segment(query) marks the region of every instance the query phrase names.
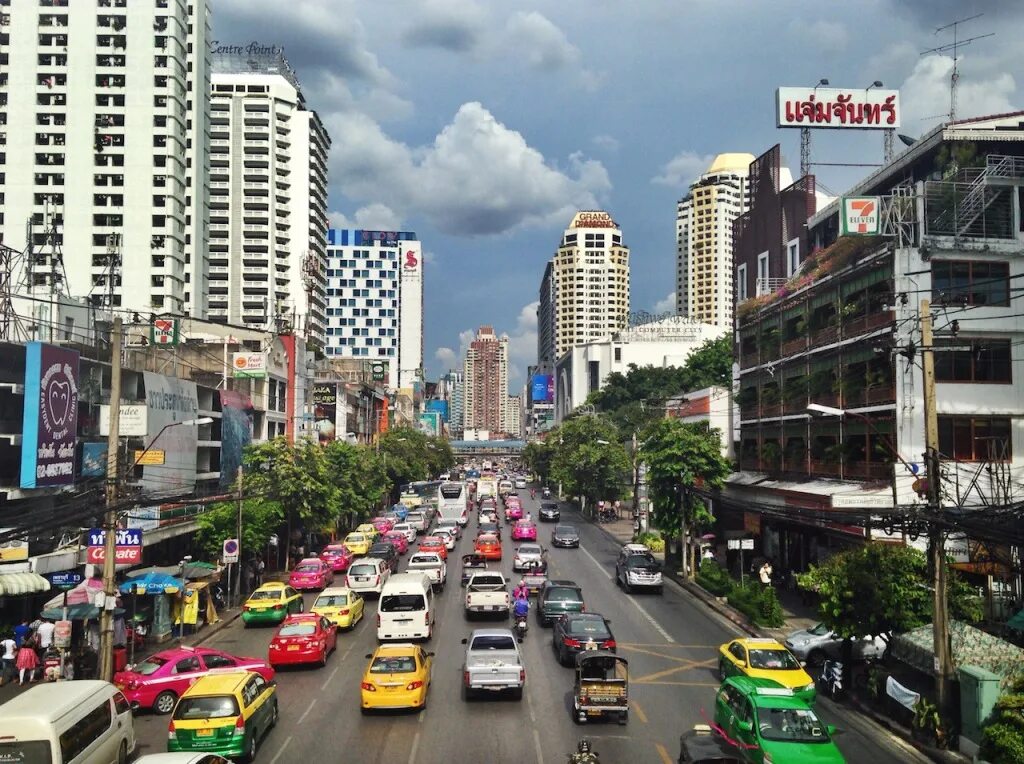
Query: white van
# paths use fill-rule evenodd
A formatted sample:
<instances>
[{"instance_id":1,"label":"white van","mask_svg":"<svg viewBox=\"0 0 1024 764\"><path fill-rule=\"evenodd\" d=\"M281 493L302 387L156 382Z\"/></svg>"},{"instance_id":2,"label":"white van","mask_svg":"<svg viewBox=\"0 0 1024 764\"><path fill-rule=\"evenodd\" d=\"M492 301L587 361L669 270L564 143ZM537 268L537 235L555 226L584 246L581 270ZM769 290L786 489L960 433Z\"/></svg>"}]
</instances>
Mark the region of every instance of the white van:
<instances>
[{"instance_id":1,"label":"white van","mask_svg":"<svg viewBox=\"0 0 1024 764\"><path fill-rule=\"evenodd\" d=\"M435 611L431 579L425 573L404 573L392 576L384 586L379 599L377 621L377 636L380 641L389 640L430 639L435 618Z\"/></svg>"},{"instance_id":2,"label":"white van","mask_svg":"<svg viewBox=\"0 0 1024 764\"><path fill-rule=\"evenodd\" d=\"M0 761L23 762L48 762L52 764L124 764L135 750L136 741L130 704L125 697L113 684L98 680L75 680L35 686L0 706Z\"/></svg>"}]
</instances>

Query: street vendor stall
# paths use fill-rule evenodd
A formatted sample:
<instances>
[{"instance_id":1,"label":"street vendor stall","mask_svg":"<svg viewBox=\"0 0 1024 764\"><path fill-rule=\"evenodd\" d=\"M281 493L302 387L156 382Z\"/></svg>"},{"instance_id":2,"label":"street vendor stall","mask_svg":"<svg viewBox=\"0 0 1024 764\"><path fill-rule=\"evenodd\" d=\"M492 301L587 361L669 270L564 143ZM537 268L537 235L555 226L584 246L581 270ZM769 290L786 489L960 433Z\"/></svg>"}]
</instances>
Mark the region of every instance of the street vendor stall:
<instances>
[{"instance_id":1,"label":"street vendor stall","mask_svg":"<svg viewBox=\"0 0 1024 764\"><path fill-rule=\"evenodd\" d=\"M175 598L172 608L172 621L180 635L189 632L193 633L205 624L213 624L220 620L216 610L210 586L212 581L192 581L187 584L185 590Z\"/></svg>"}]
</instances>

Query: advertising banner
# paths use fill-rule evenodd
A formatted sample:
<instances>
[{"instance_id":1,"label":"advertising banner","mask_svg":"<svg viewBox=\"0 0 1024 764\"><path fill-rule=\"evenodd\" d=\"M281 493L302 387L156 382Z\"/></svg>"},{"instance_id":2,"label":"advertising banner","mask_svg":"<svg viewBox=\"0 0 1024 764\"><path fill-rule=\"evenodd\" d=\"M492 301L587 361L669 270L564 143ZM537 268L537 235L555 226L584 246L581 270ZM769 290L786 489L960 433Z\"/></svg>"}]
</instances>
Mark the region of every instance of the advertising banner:
<instances>
[{"instance_id":1,"label":"advertising banner","mask_svg":"<svg viewBox=\"0 0 1024 764\"><path fill-rule=\"evenodd\" d=\"M150 435L144 441L144 448L164 451L164 464L145 466L141 483L145 491L151 493L176 493L193 490L195 485L198 442L198 427L191 425L171 426L178 422L198 418L198 400L196 384L192 381L169 377L150 372L144 372L144 378Z\"/></svg>"},{"instance_id":2,"label":"advertising banner","mask_svg":"<svg viewBox=\"0 0 1024 764\"><path fill-rule=\"evenodd\" d=\"M0 562L4 563L25 561L29 559L29 545L27 539L11 538L0 543ZM15 529L9 528L0 528L0 533L8 533Z\"/></svg>"},{"instance_id":3,"label":"advertising banner","mask_svg":"<svg viewBox=\"0 0 1024 764\"><path fill-rule=\"evenodd\" d=\"M146 404L121 404L119 410L118 434L123 437L144 437L148 435L147 408ZM100 405L100 435L105 436L109 435L110 421L110 405Z\"/></svg>"},{"instance_id":4,"label":"advertising banner","mask_svg":"<svg viewBox=\"0 0 1024 764\"><path fill-rule=\"evenodd\" d=\"M437 412L443 422L449 422L449 402L445 400L434 399L426 402L426 407L427 411Z\"/></svg>"},{"instance_id":5,"label":"advertising banner","mask_svg":"<svg viewBox=\"0 0 1024 764\"><path fill-rule=\"evenodd\" d=\"M553 402L554 396L554 377L551 375L535 375L532 377L531 390L531 401L544 403Z\"/></svg>"},{"instance_id":6,"label":"advertising banner","mask_svg":"<svg viewBox=\"0 0 1024 764\"><path fill-rule=\"evenodd\" d=\"M70 485L74 482L76 439L79 408L78 403L79 355L77 351L30 341L26 346L25 399L23 415L23 431L20 488L31 488Z\"/></svg>"},{"instance_id":7,"label":"advertising banner","mask_svg":"<svg viewBox=\"0 0 1024 764\"><path fill-rule=\"evenodd\" d=\"M900 127L901 114L898 90L854 88L800 87L782 87L777 89L777 127L802 127L848 129L894 129Z\"/></svg>"},{"instance_id":8,"label":"advertising banner","mask_svg":"<svg viewBox=\"0 0 1024 764\"><path fill-rule=\"evenodd\" d=\"M334 382L328 383L314 383L313 390L314 420L319 444L324 445L344 435L344 425L339 429L338 424L338 384Z\"/></svg>"},{"instance_id":9,"label":"advertising banner","mask_svg":"<svg viewBox=\"0 0 1024 764\"><path fill-rule=\"evenodd\" d=\"M267 355L264 353L260 353L238 352L240 353L233 353L232 365L233 369L233 376L236 378L265 378L267 375Z\"/></svg>"},{"instance_id":10,"label":"advertising banner","mask_svg":"<svg viewBox=\"0 0 1024 764\"><path fill-rule=\"evenodd\" d=\"M437 437L440 433L440 416L438 412L428 411L419 413L418 423L420 431L427 435Z\"/></svg>"},{"instance_id":11,"label":"advertising banner","mask_svg":"<svg viewBox=\"0 0 1024 764\"><path fill-rule=\"evenodd\" d=\"M221 424L221 453L219 486L224 490L234 484L238 467L242 462L243 450L252 442L253 432L253 405L249 396L235 390L220 390L220 397L222 413Z\"/></svg>"},{"instance_id":12,"label":"advertising banner","mask_svg":"<svg viewBox=\"0 0 1024 764\"><path fill-rule=\"evenodd\" d=\"M96 477L105 477L107 466L107 452L108 448L106 442L86 442L82 444L82 454L81 477L85 478Z\"/></svg>"},{"instance_id":13,"label":"advertising banner","mask_svg":"<svg viewBox=\"0 0 1024 764\"><path fill-rule=\"evenodd\" d=\"M117 529L116 534L116 549L115 554L117 564L137 564L142 562L142 531L136 528L131 529ZM88 532L88 544L86 562L90 564L99 564L103 562L105 557L105 533L103 529L94 528Z\"/></svg>"}]
</instances>

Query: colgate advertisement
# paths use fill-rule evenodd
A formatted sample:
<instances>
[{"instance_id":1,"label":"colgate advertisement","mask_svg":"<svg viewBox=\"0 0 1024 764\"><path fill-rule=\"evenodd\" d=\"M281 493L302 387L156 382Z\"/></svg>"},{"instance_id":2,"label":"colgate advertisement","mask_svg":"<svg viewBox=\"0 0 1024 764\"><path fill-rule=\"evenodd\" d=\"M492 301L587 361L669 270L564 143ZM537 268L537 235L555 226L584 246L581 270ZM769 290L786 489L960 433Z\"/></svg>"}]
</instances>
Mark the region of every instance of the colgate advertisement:
<instances>
[{"instance_id":1,"label":"colgate advertisement","mask_svg":"<svg viewBox=\"0 0 1024 764\"><path fill-rule=\"evenodd\" d=\"M75 477L75 450L78 414L79 355L77 351L30 341L26 346L25 393L20 488L32 488L71 485Z\"/></svg>"},{"instance_id":2,"label":"colgate advertisement","mask_svg":"<svg viewBox=\"0 0 1024 764\"><path fill-rule=\"evenodd\" d=\"M116 543L115 560L117 564L137 564L142 562L142 531L138 529L119 529L116 533ZM102 564L105 558L105 531L101 529L91 529L88 535L89 543L87 550L86 562L92 564Z\"/></svg>"}]
</instances>

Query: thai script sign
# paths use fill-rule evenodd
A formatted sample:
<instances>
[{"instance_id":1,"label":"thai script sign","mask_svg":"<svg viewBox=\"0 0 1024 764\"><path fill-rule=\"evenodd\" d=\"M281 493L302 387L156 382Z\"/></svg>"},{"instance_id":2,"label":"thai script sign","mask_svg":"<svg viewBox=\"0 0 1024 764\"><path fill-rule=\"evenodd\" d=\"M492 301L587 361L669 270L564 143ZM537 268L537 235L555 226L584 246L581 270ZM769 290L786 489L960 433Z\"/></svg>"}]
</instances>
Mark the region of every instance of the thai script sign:
<instances>
[{"instance_id":1,"label":"thai script sign","mask_svg":"<svg viewBox=\"0 0 1024 764\"><path fill-rule=\"evenodd\" d=\"M777 127L803 127L853 129L895 129L902 125L898 90L789 87L779 87L777 91Z\"/></svg>"},{"instance_id":2,"label":"thai script sign","mask_svg":"<svg viewBox=\"0 0 1024 764\"><path fill-rule=\"evenodd\" d=\"M116 549L115 556L117 564L136 564L142 562L142 531L138 529L118 529L116 533ZM89 531L86 562L92 564L98 564L103 562L105 557L105 530L95 528Z\"/></svg>"}]
</instances>

